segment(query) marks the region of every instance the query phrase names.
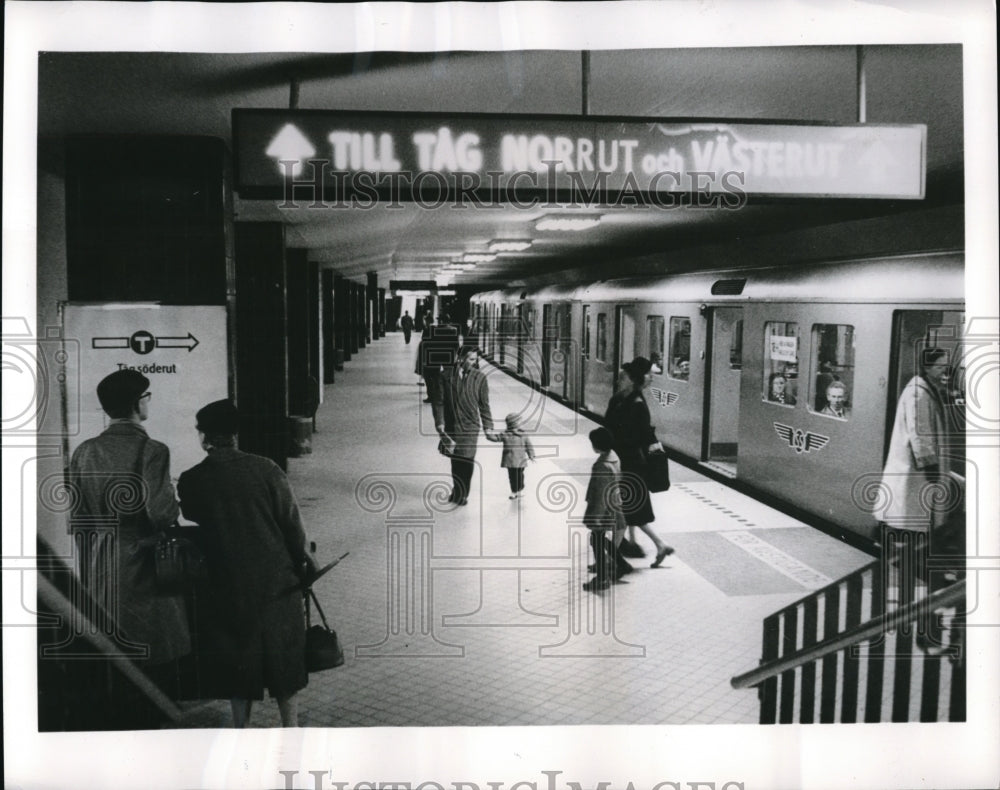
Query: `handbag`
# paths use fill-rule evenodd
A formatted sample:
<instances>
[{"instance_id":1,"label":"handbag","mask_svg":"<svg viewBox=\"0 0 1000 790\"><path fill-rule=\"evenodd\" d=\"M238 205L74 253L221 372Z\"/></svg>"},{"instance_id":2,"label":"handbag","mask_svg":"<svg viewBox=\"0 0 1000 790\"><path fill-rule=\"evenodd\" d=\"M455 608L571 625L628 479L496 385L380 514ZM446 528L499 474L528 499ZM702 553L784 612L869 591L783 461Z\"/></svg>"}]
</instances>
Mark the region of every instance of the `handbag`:
<instances>
[{"instance_id":1,"label":"handbag","mask_svg":"<svg viewBox=\"0 0 1000 790\"><path fill-rule=\"evenodd\" d=\"M154 548L154 570L157 590L164 593L181 593L197 581L207 578L207 565L204 555L198 546L191 540L178 534L182 528L176 525L169 530L161 532Z\"/></svg>"},{"instance_id":2,"label":"handbag","mask_svg":"<svg viewBox=\"0 0 1000 790\"><path fill-rule=\"evenodd\" d=\"M344 653L336 632L330 628L313 590L309 588L304 594L306 614L305 654L306 668L307 672L314 672L341 666L345 663ZM310 598L315 606L323 625L311 625Z\"/></svg>"},{"instance_id":3,"label":"handbag","mask_svg":"<svg viewBox=\"0 0 1000 790\"><path fill-rule=\"evenodd\" d=\"M649 492L654 493L668 491L670 487L669 466L669 460L667 455L663 450L646 454L645 479Z\"/></svg>"}]
</instances>

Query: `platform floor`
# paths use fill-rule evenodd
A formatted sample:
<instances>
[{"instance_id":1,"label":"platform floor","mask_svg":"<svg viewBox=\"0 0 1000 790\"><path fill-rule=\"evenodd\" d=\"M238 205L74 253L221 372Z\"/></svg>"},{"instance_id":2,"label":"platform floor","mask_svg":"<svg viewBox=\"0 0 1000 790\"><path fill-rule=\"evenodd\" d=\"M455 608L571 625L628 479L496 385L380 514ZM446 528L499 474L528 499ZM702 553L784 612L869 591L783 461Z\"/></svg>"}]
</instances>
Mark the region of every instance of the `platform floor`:
<instances>
[{"instance_id":1,"label":"platform floor","mask_svg":"<svg viewBox=\"0 0 1000 790\"><path fill-rule=\"evenodd\" d=\"M483 440L468 507L448 506L449 464L438 451L430 407L412 369L417 339L408 347L398 332L374 342L353 357L325 390L310 455L289 460L289 475L321 564L349 551L347 558L314 586L347 651L346 665L312 675L300 698L301 727L755 723L759 712L755 690L732 690L729 678L756 666L760 654L762 617L870 561L867 555L689 469L672 463L672 490L653 496L657 532L677 551L658 569L650 569L652 543L638 533L649 558L632 561L638 571L603 594L585 593L586 531L579 523L588 473L594 457L586 436L595 424L488 365L492 413L499 427L508 412L527 414L539 459L526 470L526 497L510 501L506 471L500 468L500 446ZM189 705L182 727L229 727L229 704L221 701ZM279 726L277 704L268 699L254 706L251 726Z\"/></svg>"}]
</instances>

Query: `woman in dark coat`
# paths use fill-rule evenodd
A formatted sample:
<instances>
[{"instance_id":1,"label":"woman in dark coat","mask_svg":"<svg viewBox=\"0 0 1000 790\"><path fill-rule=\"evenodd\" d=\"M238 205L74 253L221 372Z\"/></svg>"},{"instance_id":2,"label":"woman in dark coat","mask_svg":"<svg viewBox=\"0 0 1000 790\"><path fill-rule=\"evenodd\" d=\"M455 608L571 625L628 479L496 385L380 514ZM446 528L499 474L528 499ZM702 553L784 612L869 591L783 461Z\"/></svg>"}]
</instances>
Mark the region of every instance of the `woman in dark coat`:
<instances>
[{"instance_id":1,"label":"woman in dark coat","mask_svg":"<svg viewBox=\"0 0 1000 790\"><path fill-rule=\"evenodd\" d=\"M655 519L645 478L647 453L663 451L656 438L647 404L642 392L651 382L651 363L643 357L637 357L622 367L629 379L629 387L615 394L609 403L604 422L614 436L614 449L620 460L624 489L636 495L623 503L626 522L630 529L630 539L634 544L636 527L642 530L653 542L656 548L656 557L651 567L658 567L673 550L656 535L649 524Z\"/></svg>"},{"instance_id":2,"label":"woman in dark coat","mask_svg":"<svg viewBox=\"0 0 1000 790\"><path fill-rule=\"evenodd\" d=\"M247 726L253 699L262 699L264 686L278 703L283 726L297 726L297 692L306 686L304 623L301 584L314 564L305 549L305 535L299 511L285 473L269 459L239 451L234 444L239 421L235 407L227 400L213 402L197 413L198 436L208 455L201 463L183 473L177 483L183 515L201 525L210 578L202 628L207 643L198 650L217 683L214 696L231 699L235 727Z\"/></svg>"}]
</instances>

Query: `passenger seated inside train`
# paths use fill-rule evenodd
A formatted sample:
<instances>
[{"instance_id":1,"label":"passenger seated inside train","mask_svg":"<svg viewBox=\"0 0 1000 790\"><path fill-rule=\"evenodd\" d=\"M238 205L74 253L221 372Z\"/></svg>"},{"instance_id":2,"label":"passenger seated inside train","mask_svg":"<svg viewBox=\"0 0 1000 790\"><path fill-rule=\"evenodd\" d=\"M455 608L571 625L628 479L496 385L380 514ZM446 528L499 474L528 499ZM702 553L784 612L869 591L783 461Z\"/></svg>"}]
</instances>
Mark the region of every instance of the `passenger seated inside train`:
<instances>
[{"instance_id":1,"label":"passenger seated inside train","mask_svg":"<svg viewBox=\"0 0 1000 790\"><path fill-rule=\"evenodd\" d=\"M686 380L689 378L690 368L690 364L688 359L678 357L673 360L671 366L670 375L675 378Z\"/></svg>"},{"instance_id":2,"label":"passenger seated inside train","mask_svg":"<svg viewBox=\"0 0 1000 790\"><path fill-rule=\"evenodd\" d=\"M833 371L833 367L831 363L827 361L822 361L819 366L819 371L816 377L816 385L814 390L815 396L814 410L818 412L822 412L823 408L827 405L826 394L827 387L832 383L838 379Z\"/></svg>"},{"instance_id":3,"label":"passenger seated inside train","mask_svg":"<svg viewBox=\"0 0 1000 790\"><path fill-rule=\"evenodd\" d=\"M654 374L663 374L662 355L656 352L652 352L650 356L651 369Z\"/></svg>"},{"instance_id":4,"label":"passenger seated inside train","mask_svg":"<svg viewBox=\"0 0 1000 790\"><path fill-rule=\"evenodd\" d=\"M769 378L767 400L774 403L791 406L796 405L796 398L788 384L788 380L783 372L773 372Z\"/></svg>"},{"instance_id":5,"label":"passenger seated inside train","mask_svg":"<svg viewBox=\"0 0 1000 790\"><path fill-rule=\"evenodd\" d=\"M846 387L843 382L836 380L827 386L825 393L826 404L820 412L821 414L842 419L846 419L849 413L849 408L846 403Z\"/></svg>"}]
</instances>

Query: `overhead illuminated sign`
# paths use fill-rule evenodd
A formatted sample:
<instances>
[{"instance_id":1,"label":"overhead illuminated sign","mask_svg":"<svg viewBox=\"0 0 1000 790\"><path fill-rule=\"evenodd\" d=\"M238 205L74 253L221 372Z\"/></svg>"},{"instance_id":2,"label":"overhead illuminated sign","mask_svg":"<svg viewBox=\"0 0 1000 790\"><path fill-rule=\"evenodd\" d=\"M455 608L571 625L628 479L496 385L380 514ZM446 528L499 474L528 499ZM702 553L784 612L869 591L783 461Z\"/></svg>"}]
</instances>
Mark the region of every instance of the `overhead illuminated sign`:
<instances>
[{"instance_id":1,"label":"overhead illuminated sign","mask_svg":"<svg viewBox=\"0 0 1000 790\"><path fill-rule=\"evenodd\" d=\"M865 198L922 198L925 190L925 125L826 125L664 121L655 119L584 118L235 109L233 115L237 189L243 197L309 200L317 207L351 201L413 200L429 194L453 197L493 195L512 200L534 194L570 195L585 203L611 202L632 195L706 194L731 198L728 205L747 195Z\"/></svg>"}]
</instances>

